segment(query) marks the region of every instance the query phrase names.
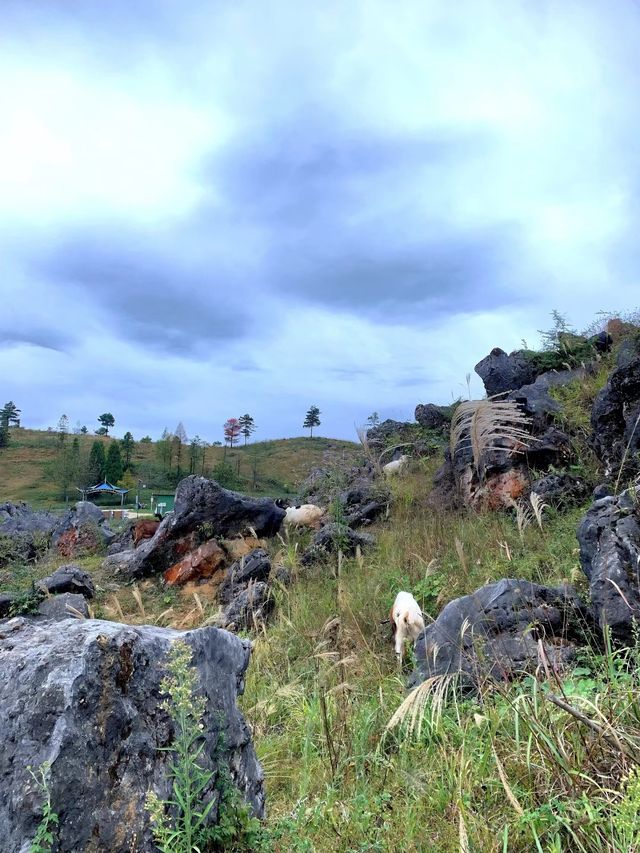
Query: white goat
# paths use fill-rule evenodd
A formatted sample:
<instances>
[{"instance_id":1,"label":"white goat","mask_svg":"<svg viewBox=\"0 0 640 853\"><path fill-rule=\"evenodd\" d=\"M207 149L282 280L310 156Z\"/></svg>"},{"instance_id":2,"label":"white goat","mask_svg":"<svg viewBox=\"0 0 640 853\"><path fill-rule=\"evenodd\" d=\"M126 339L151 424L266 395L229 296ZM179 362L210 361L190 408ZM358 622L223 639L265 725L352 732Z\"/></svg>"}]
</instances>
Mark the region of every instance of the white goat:
<instances>
[{"instance_id":1,"label":"white goat","mask_svg":"<svg viewBox=\"0 0 640 853\"><path fill-rule=\"evenodd\" d=\"M395 653L401 660L404 642L411 639L414 643L425 627L421 609L412 594L401 590L397 595L391 611L391 617L392 631L395 637Z\"/></svg>"},{"instance_id":2,"label":"white goat","mask_svg":"<svg viewBox=\"0 0 640 853\"><path fill-rule=\"evenodd\" d=\"M284 524L288 526L302 526L309 527L316 530L320 528L321 521L325 513L325 510L313 504L305 504L298 507L287 507L285 513Z\"/></svg>"},{"instance_id":3,"label":"white goat","mask_svg":"<svg viewBox=\"0 0 640 853\"><path fill-rule=\"evenodd\" d=\"M384 465L382 469L385 476L394 476L403 473L407 466L409 458L407 455L401 455L398 460L394 460Z\"/></svg>"}]
</instances>

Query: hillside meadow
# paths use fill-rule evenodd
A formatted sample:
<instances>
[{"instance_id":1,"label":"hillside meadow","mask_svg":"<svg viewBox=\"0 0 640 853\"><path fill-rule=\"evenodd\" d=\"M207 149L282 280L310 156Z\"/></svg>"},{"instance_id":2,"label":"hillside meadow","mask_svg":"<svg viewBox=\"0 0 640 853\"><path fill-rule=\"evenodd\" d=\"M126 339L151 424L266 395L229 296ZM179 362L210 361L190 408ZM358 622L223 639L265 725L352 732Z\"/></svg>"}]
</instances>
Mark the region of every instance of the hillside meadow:
<instances>
[{"instance_id":1,"label":"hillside meadow","mask_svg":"<svg viewBox=\"0 0 640 853\"><path fill-rule=\"evenodd\" d=\"M226 460L237 480L237 487L249 494L278 496L294 494L298 486L313 468L326 463L327 457L348 460L356 457L358 445L348 441L313 436L254 442L230 448L208 446L203 449L193 473L211 476L215 466ZM53 471L59 444L57 432L12 428L10 445L0 452L0 501L25 501L38 508L52 508L65 505ZM132 475L151 489L173 491L175 479L190 473L189 446L183 444L180 475L174 458L169 469L159 463L157 442L136 442L132 457ZM68 441L78 438L81 456L86 459L94 442L99 440L107 448L117 438L81 434L68 437ZM70 500L79 499L72 486ZM133 503L136 494L132 489L129 504Z\"/></svg>"}]
</instances>

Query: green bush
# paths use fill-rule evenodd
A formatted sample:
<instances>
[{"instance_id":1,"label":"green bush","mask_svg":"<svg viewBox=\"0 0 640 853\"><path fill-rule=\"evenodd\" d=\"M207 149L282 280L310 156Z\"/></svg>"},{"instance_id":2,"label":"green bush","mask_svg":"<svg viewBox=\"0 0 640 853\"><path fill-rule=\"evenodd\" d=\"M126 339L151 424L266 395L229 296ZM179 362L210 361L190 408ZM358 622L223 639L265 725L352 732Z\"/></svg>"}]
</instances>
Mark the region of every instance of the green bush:
<instances>
[{"instance_id":1,"label":"green bush","mask_svg":"<svg viewBox=\"0 0 640 853\"><path fill-rule=\"evenodd\" d=\"M168 658L167 668L169 673L163 680L161 685L166 697L161 706L172 718L175 728L175 737L170 750L173 756L169 769L173 790L173 799L163 802L152 790L147 795L146 808L150 816L154 838L162 853L183 853L224 851L228 853L249 853L258 849L257 845L262 843L262 831L259 821L251 816L250 809L233 783L229 770L221 766L217 774L204 768L199 762L205 745L202 722L206 708L206 698L198 694L198 672L191 666L192 652L186 643L178 641L172 644ZM211 820L211 811L217 807L217 821ZM221 752L224 743L219 737L217 750Z\"/></svg>"}]
</instances>

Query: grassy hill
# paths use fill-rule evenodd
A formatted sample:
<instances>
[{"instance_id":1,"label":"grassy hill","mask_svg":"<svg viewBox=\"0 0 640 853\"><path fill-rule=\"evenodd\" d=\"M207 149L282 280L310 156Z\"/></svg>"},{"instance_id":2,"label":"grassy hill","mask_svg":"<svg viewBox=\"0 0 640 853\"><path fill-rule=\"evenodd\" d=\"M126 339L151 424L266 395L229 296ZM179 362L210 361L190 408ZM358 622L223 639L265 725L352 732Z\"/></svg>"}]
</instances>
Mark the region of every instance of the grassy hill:
<instances>
[{"instance_id":1,"label":"grassy hill","mask_svg":"<svg viewBox=\"0 0 640 853\"><path fill-rule=\"evenodd\" d=\"M320 465L328 457L355 458L359 446L351 442L321 437L299 437L252 443L231 449L220 447L206 447L195 468L195 473L211 476L215 467L225 460L237 481L234 485L250 494L278 496L295 493L298 485L314 466ZM0 500L23 500L37 507L50 507L62 504L62 495L55 478L54 465L59 445L56 432L22 429L11 429L11 440L8 447L0 451ZM136 443L132 459L132 475L150 488L173 490L178 479L189 474L189 446L183 446L179 474L174 454L169 468L158 460L157 443ZM109 443L118 439L78 434L81 458L87 460L93 441L101 441L107 450ZM75 485L87 485L81 479Z\"/></svg>"}]
</instances>

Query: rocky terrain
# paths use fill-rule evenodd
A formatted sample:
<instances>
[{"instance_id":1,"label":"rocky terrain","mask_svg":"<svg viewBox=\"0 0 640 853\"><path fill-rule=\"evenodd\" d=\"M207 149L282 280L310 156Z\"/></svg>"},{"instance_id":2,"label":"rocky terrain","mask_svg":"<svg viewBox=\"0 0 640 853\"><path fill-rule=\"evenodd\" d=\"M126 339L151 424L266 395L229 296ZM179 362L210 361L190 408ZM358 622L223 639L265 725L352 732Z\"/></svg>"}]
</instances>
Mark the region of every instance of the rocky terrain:
<instances>
[{"instance_id":1,"label":"rocky terrain","mask_svg":"<svg viewBox=\"0 0 640 853\"><path fill-rule=\"evenodd\" d=\"M581 739L601 731L601 724L570 698L572 674L611 654L625 654L624 678L637 678L628 656L636 641L640 598L640 336L637 329L611 330L589 338L565 335L554 352L494 350L475 367L485 384L487 399L445 406L418 404L414 422L383 421L365 435L360 461L337 461L314 469L289 503L313 503L326 509L320 531L285 530L282 501L244 496L203 477L189 476L178 484L174 511L142 533L129 525L116 534L93 505L81 502L61 516L10 503L0 505L0 567L9 579L0 595L1 825L13 851L26 849L42 818L42 792L26 767L50 766L47 787L58 818L55 850L157 850L144 800L151 789L163 800L172 798L165 751L176 735L163 704L161 683L168 648L179 637L189 643L207 708L200 755L212 777L200 794L213 826L225 820L216 779L227 770L255 816L264 816L265 788L256 753L263 746L275 798L286 788L271 757L308 750L302 763L314 771L298 782L324 817L305 831L302 810L278 817L261 842L275 850L329 849L325 828L335 824L340 839L361 796L382 816L388 782L379 781L373 753L368 759L371 789L361 788L348 769L357 760L353 740L363 719L378 720L377 745L403 715L404 702L425 704L437 686L455 683L458 695L476 702L491 719L491 702L533 677L557 691ZM385 614L396 590L411 586L429 619L402 678L409 692L400 696ZM313 777L335 792L345 792L344 817L336 817ZM515 756L508 737L495 728L490 754ZM589 751L594 773L610 773L609 786L622 785L608 755L601 765ZM408 473L385 478L384 463L407 454ZM432 849L452 849L445 821L431 835ZM617 735L625 762L634 754L627 721ZM254 739L236 703L249 678L247 709L254 726ZM31 566L31 586L10 584L14 566ZM175 627L126 623L122 602L131 595L131 622L168 621ZM514 823L515 850L527 850L527 827ZM377 825L358 829L360 845L381 837ZM473 818L478 849L486 849L485 824ZM480 783L506 785L503 765ZM426 705L413 705L411 726L421 728ZM317 839L318 848L295 847L307 831ZM585 796L602 796L604 811L613 808L603 793L585 787ZM397 698L395 715L387 707L386 692ZM543 802L539 791L516 796ZM290 765L292 780L302 771Z\"/></svg>"}]
</instances>

